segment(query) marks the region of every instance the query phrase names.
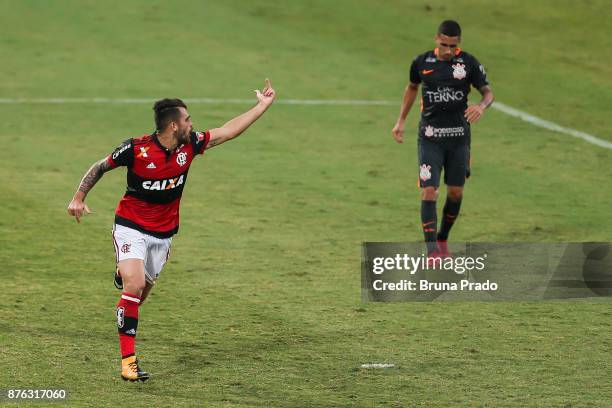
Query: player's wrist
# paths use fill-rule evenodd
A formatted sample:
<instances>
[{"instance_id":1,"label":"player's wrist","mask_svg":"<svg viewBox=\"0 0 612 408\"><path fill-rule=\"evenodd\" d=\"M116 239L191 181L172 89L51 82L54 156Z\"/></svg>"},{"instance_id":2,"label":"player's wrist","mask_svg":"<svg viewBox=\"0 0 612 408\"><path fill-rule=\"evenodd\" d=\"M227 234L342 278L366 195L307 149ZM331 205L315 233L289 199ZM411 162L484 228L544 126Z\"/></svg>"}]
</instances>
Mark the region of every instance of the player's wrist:
<instances>
[{"instance_id":1,"label":"player's wrist","mask_svg":"<svg viewBox=\"0 0 612 408\"><path fill-rule=\"evenodd\" d=\"M72 201L76 201L78 203L83 203L85 199L86 195L83 191L79 190L74 194Z\"/></svg>"},{"instance_id":2,"label":"player's wrist","mask_svg":"<svg viewBox=\"0 0 612 408\"><path fill-rule=\"evenodd\" d=\"M261 101L259 101L257 105L255 107L256 111L260 114L262 114L268 109L271 104L272 103L268 103Z\"/></svg>"}]
</instances>

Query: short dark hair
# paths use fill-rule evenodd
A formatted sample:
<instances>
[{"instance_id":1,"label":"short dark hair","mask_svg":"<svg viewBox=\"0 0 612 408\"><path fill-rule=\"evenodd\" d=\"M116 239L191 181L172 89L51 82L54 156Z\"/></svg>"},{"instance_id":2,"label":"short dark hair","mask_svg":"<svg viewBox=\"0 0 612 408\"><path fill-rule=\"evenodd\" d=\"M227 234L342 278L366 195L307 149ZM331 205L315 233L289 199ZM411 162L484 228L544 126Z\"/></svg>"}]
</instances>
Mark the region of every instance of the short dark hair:
<instances>
[{"instance_id":1,"label":"short dark hair","mask_svg":"<svg viewBox=\"0 0 612 408\"><path fill-rule=\"evenodd\" d=\"M445 20L439 25L438 30L438 34L442 34L451 37L461 37L461 28L458 22L451 20Z\"/></svg>"},{"instance_id":2,"label":"short dark hair","mask_svg":"<svg viewBox=\"0 0 612 408\"><path fill-rule=\"evenodd\" d=\"M154 105L153 109L155 113L155 122L156 128L159 132L163 130L173 121L178 121L180 118L180 107L187 108L186 104L182 100L178 99L170 99L166 98L157 101Z\"/></svg>"}]
</instances>

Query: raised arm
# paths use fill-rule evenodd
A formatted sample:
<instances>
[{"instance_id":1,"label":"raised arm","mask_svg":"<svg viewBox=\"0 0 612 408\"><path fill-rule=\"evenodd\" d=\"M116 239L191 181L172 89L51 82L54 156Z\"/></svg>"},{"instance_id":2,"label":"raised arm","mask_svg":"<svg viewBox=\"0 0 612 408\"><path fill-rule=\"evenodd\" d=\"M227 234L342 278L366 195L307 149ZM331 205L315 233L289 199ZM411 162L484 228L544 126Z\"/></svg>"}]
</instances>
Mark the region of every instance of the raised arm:
<instances>
[{"instance_id":1,"label":"raised arm","mask_svg":"<svg viewBox=\"0 0 612 408\"><path fill-rule=\"evenodd\" d=\"M410 82L405 89L403 100L401 105L400 112L397 122L392 131L393 136L397 143L403 143L404 124L407 116L416 98L418 93L418 89L419 85L414 83Z\"/></svg>"},{"instance_id":2,"label":"raised arm","mask_svg":"<svg viewBox=\"0 0 612 408\"><path fill-rule=\"evenodd\" d=\"M276 95L274 90L271 85L270 81L266 78L264 90L255 90L258 102L255 106L246 112L232 119L220 127L209 130L210 135L210 139L206 147L208 149L235 138L241 134L261 116L269 107L273 102Z\"/></svg>"},{"instance_id":3,"label":"raised arm","mask_svg":"<svg viewBox=\"0 0 612 408\"><path fill-rule=\"evenodd\" d=\"M75 217L76 221L80 223L80 217L82 217L85 211L87 214L91 213L89 208L84 202L86 196L93 187L100 179L104 173L112 169L112 168L107 158L103 158L92 165L83 177L76 192L75 193L68 207L68 214Z\"/></svg>"}]
</instances>

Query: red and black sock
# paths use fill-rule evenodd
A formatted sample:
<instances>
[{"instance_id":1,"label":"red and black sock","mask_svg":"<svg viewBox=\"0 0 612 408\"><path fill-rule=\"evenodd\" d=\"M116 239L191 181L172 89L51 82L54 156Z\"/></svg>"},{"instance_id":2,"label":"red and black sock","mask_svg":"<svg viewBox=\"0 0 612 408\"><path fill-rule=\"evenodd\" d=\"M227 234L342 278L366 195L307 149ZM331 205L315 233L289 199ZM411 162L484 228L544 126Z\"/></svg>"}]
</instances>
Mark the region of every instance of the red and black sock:
<instances>
[{"instance_id":1,"label":"red and black sock","mask_svg":"<svg viewBox=\"0 0 612 408\"><path fill-rule=\"evenodd\" d=\"M440 231L437 236L438 240L445 241L447 240L450 231L459 214L460 209L462 200L461 198L457 201L450 200L447 196L445 205L443 209L443 213Z\"/></svg>"},{"instance_id":2,"label":"red and black sock","mask_svg":"<svg viewBox=\"0 0 612 408\"><path fill-rule=\"evenodd\" d=\"M423 230L424 238L427 246L428 254L432 253L433 251L437 249L436 236L437 224L436 201L421 200L421 218Z\"/></svg>"},{"instance_id":3,"label":"red and black sock","mask_svg":"<svg viewBox=\"0 0 612 408\"><path fill-rule=\"evenodd\" d=\"M123 292L117 306L116 313L121 355L124 358L135 355L135 340L138 323L138 310L140 302L140 296L134 295L129 293Z\"/></svg>"}]
</instances>

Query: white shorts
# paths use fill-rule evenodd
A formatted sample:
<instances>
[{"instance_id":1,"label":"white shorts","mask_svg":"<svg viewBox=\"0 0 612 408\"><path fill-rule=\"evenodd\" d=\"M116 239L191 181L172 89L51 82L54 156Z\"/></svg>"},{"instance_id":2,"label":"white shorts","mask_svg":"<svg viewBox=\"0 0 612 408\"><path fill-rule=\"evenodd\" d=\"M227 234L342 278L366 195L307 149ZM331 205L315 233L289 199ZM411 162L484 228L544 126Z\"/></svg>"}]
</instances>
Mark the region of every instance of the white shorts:
<instances>
[{"instance_id":1,"label":"white shorts","mask_svg":"<svg viewBox=\"0 0 612 408\"><path fill-rule=\"evenodd\" d=\"M154 284L158 277L169 256L172 238L167 238L163 239L154 237L131 228L115 224L113 228L113 238L116 255L116 263L128 259L139 259L143 260L145 268L145 278L148 283Z\"/></svg>"}]
</instances>

